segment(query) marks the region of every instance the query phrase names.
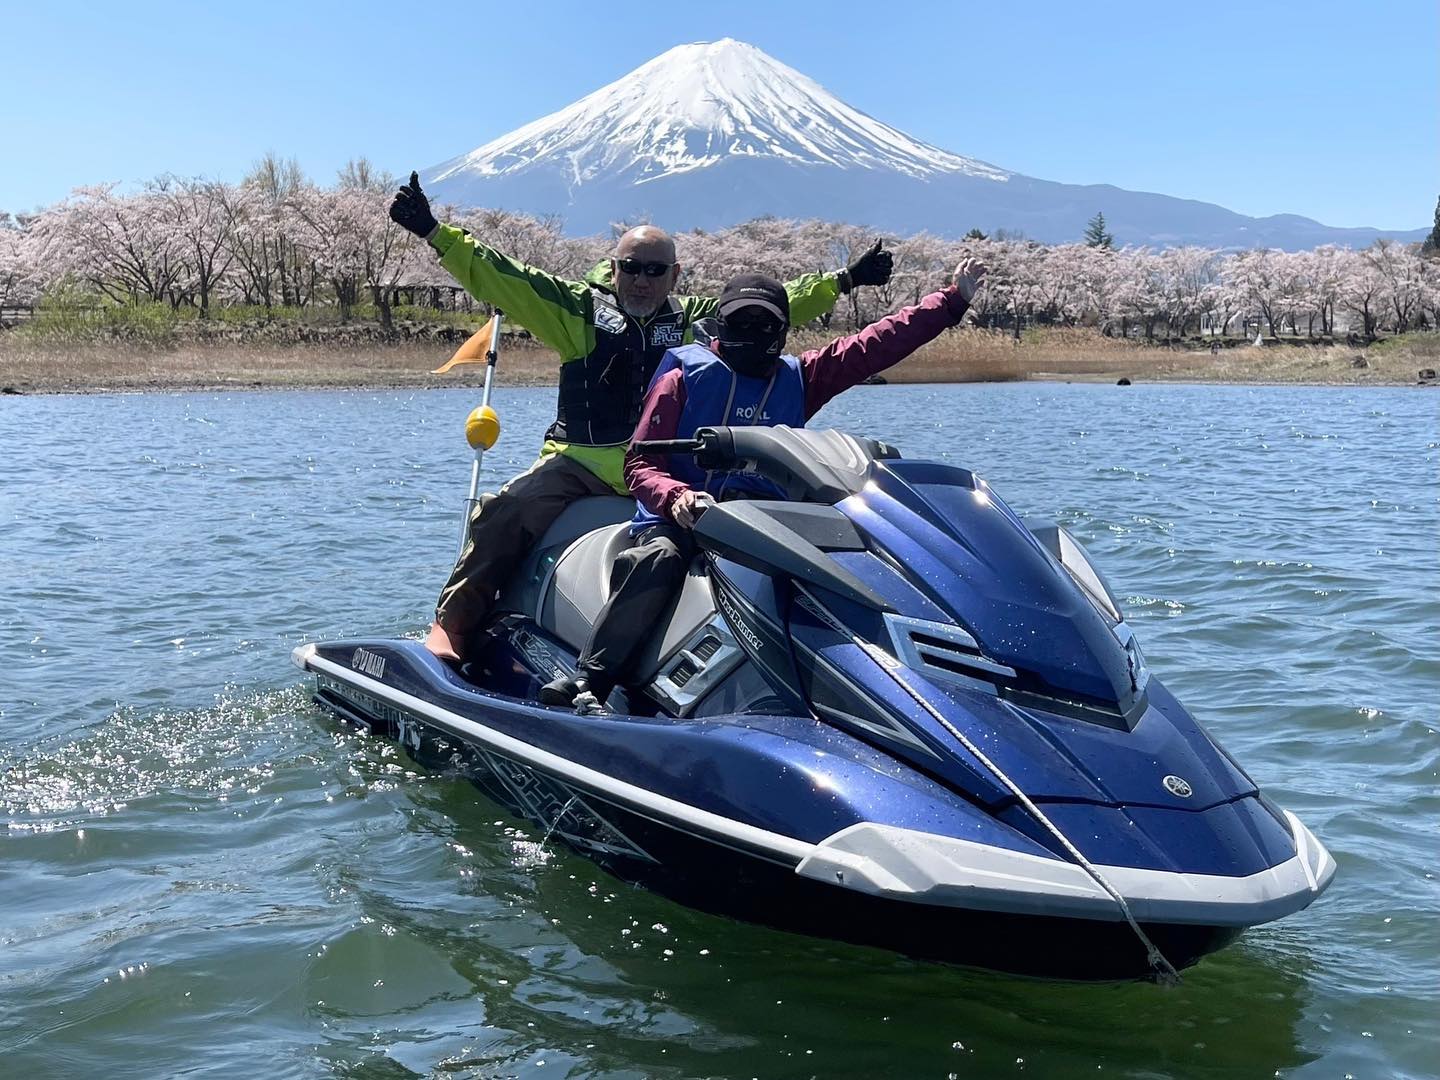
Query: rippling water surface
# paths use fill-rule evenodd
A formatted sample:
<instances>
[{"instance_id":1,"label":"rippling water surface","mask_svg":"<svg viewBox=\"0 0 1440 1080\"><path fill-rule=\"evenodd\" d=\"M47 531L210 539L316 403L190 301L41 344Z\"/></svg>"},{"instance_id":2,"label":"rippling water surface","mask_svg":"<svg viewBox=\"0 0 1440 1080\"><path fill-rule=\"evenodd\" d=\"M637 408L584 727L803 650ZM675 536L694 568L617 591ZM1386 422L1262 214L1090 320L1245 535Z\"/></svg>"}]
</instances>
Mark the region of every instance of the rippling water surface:
<instances>
[{"instance_id":1,"label":"rippling water surface","mask_svg":"<svg viewBox=\"0 0 1440 1080\"><path fill-rule=\"evenodd\" d=\"M300 641L365 634L419 634L453 553L469 461L458 429L474 395L457 391L6 398L0 408L0 1074L30 1078L84 1076L826 1076L1423 1077L1440 1071L1437 865L1440 667L1439 395L1418 390L1023 385L861 388L833 404L820 420L977 470L1020 512L1055 515L1089 546L1123 599L1153 667L1270 793L1323 837L1341 866L1333 889L1309 911L1258 931L1190 971L1179 987L1047 983L925 963L703 916L617 882L498 810L461 779L420 772L391 746L352 734L314 707L288 653ZM485 473L492 486L528 464L553 404L553 391L499 391L506 432Z\"/></svg>"}]
</instances>

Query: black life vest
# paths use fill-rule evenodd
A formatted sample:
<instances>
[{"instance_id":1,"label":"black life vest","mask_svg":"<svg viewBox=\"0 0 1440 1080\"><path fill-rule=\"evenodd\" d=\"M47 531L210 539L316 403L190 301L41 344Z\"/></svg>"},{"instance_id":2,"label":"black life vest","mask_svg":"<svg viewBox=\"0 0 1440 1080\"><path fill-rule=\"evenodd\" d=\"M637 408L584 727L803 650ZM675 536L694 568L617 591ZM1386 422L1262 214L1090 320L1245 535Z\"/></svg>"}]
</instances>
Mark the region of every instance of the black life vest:
<instances>
[{"instance_id":1,"label":"black life vest","mask_svg":"<svg viewBox=\"0 0 1440 1080\"><path fill-rule=\"evenodd\" d=\"M589 355L561 364L557 416L547 433L547 439L570 444L602 446L628 443L633 433L648 384L666 350L683 344L687 325L686 311L672 298L667 298L658 312L643 324L625 314L612 294L591 286L595 345Z\"/></svg>"}]
</instances>

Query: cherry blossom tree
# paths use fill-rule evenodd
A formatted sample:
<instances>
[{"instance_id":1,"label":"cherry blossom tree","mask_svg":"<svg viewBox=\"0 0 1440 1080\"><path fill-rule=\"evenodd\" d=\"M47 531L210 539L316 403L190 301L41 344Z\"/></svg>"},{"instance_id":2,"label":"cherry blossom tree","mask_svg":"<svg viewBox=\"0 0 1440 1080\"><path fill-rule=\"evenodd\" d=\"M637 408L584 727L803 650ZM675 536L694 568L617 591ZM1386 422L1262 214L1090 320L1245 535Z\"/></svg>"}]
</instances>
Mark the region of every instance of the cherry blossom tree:
<instances>
[{"instance_id":1,"label":"cherry blossom tree","mask_svg":"<svg viewBox=\"0 0 1440 1080\"><path fill-rule=\"evenodd\" d=\"M1040 249L1041 264L1038 282L1036 306L1047 320L1060 322L1065 325L1074 325L1084 313L1077 301L1080 295L1080 260L1076 253L1077 245L1068 244Z\"/></svg>"},{"instance_id":2,"label":"cherry blossom tree","mask_svg":"<svg viewBox=\"0 0 1440 1080\"><path fill-rule=\"evenodd\" d=\"M231 225L227 241L234 262L236 283L244 303L262 305L268 310L273 309L277 299L283 304L288 298L285 241L281 226L283 219L280 203L269 199L261 187L248 181L226 192Z\"/></svg>"},{"instance_id":3,"label":"cherry blossom tree","mask_svg":"<svg viewBox=\"0 0 1440 1080\"><path fill-rule=\"evenodd\" d=\"M296 244L307 252L317 268L331 286L343 321L348 321L363 289L368 289L386 331L393 331L392 307L395 289L401 285L419 255L419 242L392 221L387 212L395 182L392 177L375 171L363 158L350 163L341 174L338 188L327 191L308 185L292 193L286 201L289 221L293 224Z\"/></svg>"},{"instance_id":4,"label":"cherry blossom tree","mask_svg":"<svg viewBox=\"0 0 1440 1080\"><path fill-rule=\"evenodd\" d=\"M286 201L287 221L297 246L305 253L317 272L330 285L343 322L348 321L364 287L371 278L373 259L371 248L376 233L386 230L381 220L393 228L377 194L357 189L330 191L308 186L292 194Z\"/></svg>"},{"instance_id":5,"label":"cherry blossom tree","mask_svg":"<svg viewBox=\"0 0 1440 1080\"><path fill-rule=\"evenodd\" d=\"M1412 246L1381 238L1363 254L1364 261L1377 273L1384 283L1386 299L1394 316L1393 327L1397 333L1405 333L1410 327L1411 322L1422 306L1424 287L1419 254Z\"/></svg>"},{"instance_id":6,"label":"cherry blossom tree","mask_svg":"<svg viewBox=\"0 0 1440 1080\"><path fill-rule=\"evenodd\" d=\"M1277 337L1287 299L1281 262L1285 253L1262 249L1258 249L1233 255L1224 265L1223 274L1228 285L1233 289L1242 311L1263 319L1269 328L1271 337Z\"/></svg>"},{"instance_id":7,"label":"cherry blossom tree","mask_svg":"<svg viewBox=\"0 0 1440 1080\"><path fill-rule=\"evenodd\" d=\"M1423 311L1428 313L1430 330L1440 330L1440 258L1421 258L1421 306Z\"/></svg>"},{"instance_id":8,"label":"cherry blossom tree","mask_svg":"<svg viewBox=\"0 0 1440 1080\"><path fill-rule=\"evenodd\" d=\"M1322 336L1333 334L1335 309L1342 292L1350 251L1327 245L1302 254L1301 259L1307 294L1307 305L1320 322L1320 332ZM1306 332L1313 333L1313 320Z\"/></svg>"},{"instance_id":9,"label":"cherry blossom tree","mask_svg":"<svg viewBox=\"0 0 1440 1080\"><path fill-rule=\"evenodd\" d=\"M32 304L36 298L39 282L33 250L34 242L25 223L15 220L10 214L0 212L0 308Z\"/></svg>"},{"instance_id":10,"label":"cherry blossom tree","mask_svg":"<svg viewBox=\"0 0 1440 1080\"><path fill-rule=\"evenodd\" d=\"M1075 323L1092 321L1107 335L1111 333L1115 320L1119 318L1122 287L1127 271L1126 257L1109 248L1080 245L1068 245L1067 256L1074 261L1074 287L1070 301L1071 320Z\"/></svg>"},{"instance_id":11,"label":"cherry blossom tree","mask_svg":"<svg viewBox=\"0 0 1440 1080\"><path fill-rule=\"evenodd\" d=\"M395 295L447 281L428 246L394 226L386 214L395 181L362 158L350 162L328 189L306 181L296 164L268 155L240 185L165 176L128 195L111 185L82 189L24 222L0 216L0 303L23 303L46 289L77 286L112 303L194 304L205 317L219 304L333 305L345 321L364 296L374 303L382 325L391 329ZM930 292L964 254L979 256L991 267L987 285L973 304L977 320L1019 331L1027 320L1124 329L1136 323L1150 341L1162 327L1170 340L1207 328L1224 332L1241 313L1258 319L1269 334L1332 335L1341 311L1368 337L1440 322L1440 260L1424 260L1412 245L1381 242L1364 252L1328 246L1297 254L1262 250L1228 253L1197 247L1115 250L1078 243L1047 246L999 231L952 241L925 233L884 239L896 258L889 284L852 290L823 322L833 329L855 329ZM713 295L734 274L755 269L783 279L845 267L873 244L878 234L865 227L820 221L763 218L711 232L697 230L676 236L682 292ZM569 237L558 217L436 206L437 215L512 257L570 279L579 279L614 250L614 235Z\"/></svg>"},{"instance_id":12,"label":"cherry blossom tree","mask_svg":"<svg viewBox=\"0 0 1440 1080\"><path fill-rule=\"evenodd\" d=\"M1165 316L1165 293L1161 261L1155 253L1143 248L1125 248L1120 253L1120 266L1124 270L1117 289L1116 301L1125 323L1133 322L1143 327L1146 341L1153 340L1155 327Z\"/></svg>"},{"instance_id":13,"label":"cherry blossom tree","mask_svg":"<svg viewBox=\"0 0 1440 1080\"><path fill-rule=\"evenodd\" d=\"M284 205L286 231L314 269L331 287L343 321L347 321L358 299L364 271L363 245L358 230L365 227L364 218L369 208L353 197L325 191L312 185L307 185L288 195Z\"/></svg>"},{"instance_id":14,"label":"cherry blossom tree","mask_svg":"<svg viewBox=\"0 0 1440 1080\"><path fill-rule=\"evenodd\" d=\"M1361 329L1366 340L1374 340L1387 306L1387 282L1371 259L1357 253L1347 260L1350 264L1340 294L1341 306L1360 321Z\"/></svg>"},{"instance_id":15,"label":"cherry blossom tree","mask_svg":"<svg viewBox=\"0 0 1440 1080\"><path fill-rule=\"evenodd\" d=\"M159 198L156 206L164 225L170 229L180 271L177 277L177 293L191 296L198 307L201 318L208 318L212 296L223 281L235 257L232 241L237 205L231 189L222 184L205 180L164 177L150 184L150 192Z\"/></svg>"},{"instance_id":16,"label":"cherry blossom tree","mask_svg":"<svg viewBox=\"0 0 1440 1080\"><path fill-rule=\"evenodd\" d=\"M287 227L294 219L284 212L286 201L310 183L295 159L282 160L270 152L256 162L243 184L254 191L260 201L258 212L263 238L270 251L260 251L261 264L271 267L279 282L280 304L303 307L314 298L314 285L317 275L296 244Z\"/></svg>"},{"instance_id":17,"label":"cherry blossom tree","mask_svg":"<svg viewBox=\"0 0 1440 1080\"><path fill-rule=\"evenodd\" d=\"M985 286L974 305L977 319L990 326L1002 318L1008 321L1014 337L1018 342L1025 318L1034 315L1037 307L1045 301L1044 279L1046 252L1041 246L1025 240L986 240L965 240L952 255L971 256L981 259L988 268Z\"/></svg>"},{"instance_id":18,"label":"cherry blossom tree","mask_svg":"<svg viewBox=\"0 0 1440 1080\"><path fill-rule=\"evenodd\" d=\"M378 215L371 218L372 228L364 234L364 259L363 276L379 313L384 330L391 333L394 329L392 312L396 289L410 279L426 258L425 244L389 219L387 209L390 199L389 192L367 192L356 192L356 197L365 201L372 212L378 211Z\"/></svg>"},{"instance_id":19,"label":"cherry blossom tree","mask_svg":"<svg viewBox=\"0 0 1440 1080\"><path fill-rule=\"evenodd\" d=\"M41 245L50 263L48 276L51 280L68 275L83 282L115 302L164 301L176 304L176 287L183 271L176 235L164 208L163 195L150 191L127 196L116 193L115 184L77 189L69 199L42 212L36 226Z\"/></svg>"},{"instance_id":20,"label":"cherry blossom tree","mask_svg":"<svg viewBox=\"0 0 1440 1080\"><path fill-rule=\"evenodd\" d=\"M281 161L275 154L268 154L257 162L239 186L225 190L231 221L229 247L234 260L236 287L244 303L263 305L268 311L277 304L303 307L311 296L302 286L306 278L305 261L286 227L296 220L286 212L286 200L308 184L296 160Z\"/></svg>"},{"instance_id":21,"label":"cherry blossom tree","mask_svg":"<svg viewBox=\"0 0 1440 1080\"><path fill-rule=\"evenodd\" d=\"M1219 300L1217 282L1218 250L1187 246L1165 249L1158 254L1158 271L1163 313L1167 323L1167 334L1171 337L1184 337L1191 322L1198 324L1202 317L1213 312Z\"/></svg>"}]
</instances>

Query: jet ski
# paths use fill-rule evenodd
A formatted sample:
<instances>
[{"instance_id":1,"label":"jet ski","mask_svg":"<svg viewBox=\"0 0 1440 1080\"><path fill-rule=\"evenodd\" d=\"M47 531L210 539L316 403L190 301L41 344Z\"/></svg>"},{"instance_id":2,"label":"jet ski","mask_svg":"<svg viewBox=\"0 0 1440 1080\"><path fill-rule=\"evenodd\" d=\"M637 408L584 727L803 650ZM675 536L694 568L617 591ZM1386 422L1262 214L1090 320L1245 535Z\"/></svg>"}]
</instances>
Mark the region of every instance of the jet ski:
<instances>
[{"instance_id":1,"label":"jet ski","mask_svg":"<svg viewBox=\"0 0 1440 1080\"><path fill-rule=\"evenodd\" d=\"M699 908L773 926L937 959L1047 977L1111 980L1173 973L1233 941L1244 929L1304 910L1332 882L1336 862L1296 816L1276 806L1147 668L1140 646L1104 577L1078 541L1061 525L1018 517L981 476L950 464L904 459L891 446L835 431L719 427L645 450L693 454L702 469L754 470L786 492L783 499L722 501L703 511L694 528L700 551L668 614L646 636L632 688L616 690L598 715L538 705L538 687L570 672L608 593L609 566L628 543L633 501L601 497L575 503L556 521L502 597L488 644L458 670L411 640L370 639L304 644L293 660L316 677L315 701L361 729L396 740L423 766L463 770L492 799L618 876Z\"/></svg>"}]
</instances>

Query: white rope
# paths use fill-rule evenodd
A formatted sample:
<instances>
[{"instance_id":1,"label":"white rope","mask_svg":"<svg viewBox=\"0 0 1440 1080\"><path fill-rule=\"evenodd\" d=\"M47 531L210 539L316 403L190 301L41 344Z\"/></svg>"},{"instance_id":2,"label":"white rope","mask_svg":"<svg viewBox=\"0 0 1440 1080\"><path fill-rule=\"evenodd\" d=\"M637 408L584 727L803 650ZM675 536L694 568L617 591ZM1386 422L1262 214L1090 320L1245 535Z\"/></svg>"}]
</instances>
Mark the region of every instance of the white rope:
<instances>
[{"instance_id":1,"label":"white rope","mask_svg":"<svg viewBox=\"0 0 1440 1080\"><path fill-rule=\"evenodd\" d=\"M1114 901L1126 921L1146 950L1148 964L1166 981L1179 983L1179 973L1148 936L1135 918L1124 898L1026 794L963 733L907 682L901 673L903 665L879 647L858 637L842 624L805 589L797 584L802 594L809 600L815 611L830 627L847 638L873 660L923 709L938 722L1002 784L1032 816L1056 838L1075 861Z\"/></svg>"}]
</instances>

